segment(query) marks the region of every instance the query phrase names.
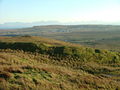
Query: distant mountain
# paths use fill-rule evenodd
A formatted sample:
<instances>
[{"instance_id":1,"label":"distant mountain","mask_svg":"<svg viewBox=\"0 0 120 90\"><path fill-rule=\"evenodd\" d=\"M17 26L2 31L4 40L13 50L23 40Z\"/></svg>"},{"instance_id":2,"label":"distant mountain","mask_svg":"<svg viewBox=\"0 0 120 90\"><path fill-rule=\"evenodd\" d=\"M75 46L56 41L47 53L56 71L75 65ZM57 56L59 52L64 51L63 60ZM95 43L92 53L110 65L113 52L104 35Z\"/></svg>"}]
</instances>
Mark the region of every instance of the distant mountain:
<instances>
[{"instance_id":1,"label":"distant mountain","mask_svg":"<svg viewBox=\"0 0 120 90\"><path fill-rule=\"evenodd\" d=\"M25 28L36 26L52 25L120 25L118 23L120 22L116 22L112 23L108 22L92 21L82 21L70 22L66 22L52 21L41 21L39 22L33 22L29 23L21 22L9 22L1 24L0 25L0 29L12 29Z\"/></svg>"},{"instance_id":2,"label":"distant mountain","mask_svg":"<svg viewBox=\"0 0 120 90\"><path fill-rule=\"evenodd\" d=\"M0 24L0 29L11 29L24 28L36 26L45 25L55 25L62 24L62 23L55 21L43 21L39 22L34 22L30 23L18 22L10 22L2 24Z\"/></svg>"}]
</instances>

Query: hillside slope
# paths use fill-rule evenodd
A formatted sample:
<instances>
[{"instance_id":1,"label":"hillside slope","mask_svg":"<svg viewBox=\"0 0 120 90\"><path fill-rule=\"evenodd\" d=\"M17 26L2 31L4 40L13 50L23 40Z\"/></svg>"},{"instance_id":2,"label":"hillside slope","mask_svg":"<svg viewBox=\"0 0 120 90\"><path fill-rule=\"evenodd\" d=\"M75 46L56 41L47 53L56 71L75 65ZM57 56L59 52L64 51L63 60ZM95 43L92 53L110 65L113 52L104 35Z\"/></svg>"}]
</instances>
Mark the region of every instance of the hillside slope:
<instances>
[{"instance_id":1,"label":"hillside slope","mask_svg":"<svg viewBox=\"0 0 120 90\"><path fill-rule=\"evenodd\" d=\"M84 45L89 46L94 48L95 46L95 48L106 49L114 51L120 51L120 25L47 25L45 26L35 26L30 28L14 29L8 30L10 29L6 30L0 30L0 36L20 36L24 35L39 36L51 38L58 40L67 41L67 42L76 43L82 45Z\"/></svg>"},{"instance_id":2,"label":"hillside slope","mask_svg":"<svg viewBox=\"0 0 120 90\"><path fill-rule=\"evenodd\" d=\"M111 52L106 50L102 50L85 47L74 44L64 42L45 38L39 37L24 36L22 37L0 37L0 90L14 90L24 90L22 89L29 90L35 90L33 89L40 90L81 90L79 89L86 90L92 90L100 90L106 89L113 90L119 90L120 88L120 53L116 52Z\"/></svg>"}]
</instances>

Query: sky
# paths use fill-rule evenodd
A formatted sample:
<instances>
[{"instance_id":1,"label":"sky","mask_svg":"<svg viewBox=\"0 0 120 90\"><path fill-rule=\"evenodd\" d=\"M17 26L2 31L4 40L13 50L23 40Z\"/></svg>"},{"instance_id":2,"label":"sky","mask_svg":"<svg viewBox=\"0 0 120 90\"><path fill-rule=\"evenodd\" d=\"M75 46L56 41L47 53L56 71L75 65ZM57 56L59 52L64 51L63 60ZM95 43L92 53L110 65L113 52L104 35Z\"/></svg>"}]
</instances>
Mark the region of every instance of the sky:
<instances>
[{"instance_id":1,"label":"sky","mask_svg":"<svg viewBox=\"0 0 120 90\"><path fill-rule=\"evenodd\" d=\"M51 21L68 22L74 22L89 23L87 24L94 23L100 23L104 24L108 23L113 24L120 24L120 0L0 0L0 24L8 22L32 22L47 21Z\"/></svg>"}]
</instances>

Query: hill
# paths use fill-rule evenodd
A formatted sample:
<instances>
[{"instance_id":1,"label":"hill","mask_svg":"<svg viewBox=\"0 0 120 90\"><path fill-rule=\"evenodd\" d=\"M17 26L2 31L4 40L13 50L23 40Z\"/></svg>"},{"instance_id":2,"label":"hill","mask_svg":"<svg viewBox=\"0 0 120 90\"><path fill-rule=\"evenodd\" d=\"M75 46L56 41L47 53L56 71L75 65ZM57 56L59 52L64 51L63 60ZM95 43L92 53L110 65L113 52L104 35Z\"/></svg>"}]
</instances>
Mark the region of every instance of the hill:
<instances>
[{"instance_id":1,"label":"hill","mask_svg":"<svg viewBox=\"0 0 120 90\"><path fill-rule=\"evenodd\" d=\"M0 90L19 90L35 90L33 89L40 90L81 90L79 89L86 90L100 90L107 90L105 89L114 90L119 90L120 88L120 53L118 52L112 52L107 50L95 49L82 46L79 45L66 42L49 39L41 37L29 36L20 36L18 37L0 37Z\"/></svg>"},{"instance_id":2,"label":"hill","mask_svg":"<svg viewBox=\"0 0 120 90\"><path fill-rule=\"evenodd\" d=\"M120 49L120 26L118 25L49 25L45 26L36 26L29 28L16 29L10 30L0 30L0 36L21 36L26 35L39 36L51 38L58 40L67 41L67 42L76 43L82 45L88 46L94 48L106 49L114 51L119 51Z\"/></svg>"}]
</instances>

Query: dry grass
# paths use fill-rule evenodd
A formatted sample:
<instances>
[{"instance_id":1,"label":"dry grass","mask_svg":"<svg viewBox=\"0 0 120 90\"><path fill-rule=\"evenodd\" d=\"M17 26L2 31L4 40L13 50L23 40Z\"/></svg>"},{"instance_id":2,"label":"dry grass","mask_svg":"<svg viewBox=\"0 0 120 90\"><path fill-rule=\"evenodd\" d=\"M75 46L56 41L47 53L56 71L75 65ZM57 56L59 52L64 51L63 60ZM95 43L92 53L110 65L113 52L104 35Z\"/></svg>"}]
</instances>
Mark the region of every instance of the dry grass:
<instances>
[{"instance_id":1,"label":"dry grass","mask_svg":"<svg viewBox=\"0 0 120 90\"><path fill-rule=\"evenodd\" d=\"M98 75L93 75L85 72L85 71L78 69L74 69L67 67L57 66L52 64L45 64L45 62L44 62L38 61L38 56L42 56L43 61L47 58L50 59L48 56L42 55L44 56L37 54L39 55L34 54L21 51L17 51L7 50L5 51L1 51L0 54L0 58L4 59L0 62L0 65L1 63L0 70L0 84L4 87L0 87L3 90L7 89L8 88L12 90L15 89L25 89L29 90L30 89L34 90L36 88L39 90L40 88L43 90L69 90L67 89L72 90L89 89L87 90L96 89L115 89L120 88L120 82L118 81L116 81L109 77L106 77ZM8 64L1 64L3 62L5 62L6 60ZM27 60L25 61L21 61L23 58ZM114 70L113 66L112 69L113 70ZM12 61L16 60L15 61L15 62ZM97 66L98 65L94 66L97 67Z\"/></svg>"},{"instance_id":2,"label":"dry grass","mask_svg":"<svg viewBox=\"0 0 120 90\"><path fill-rule=\"evenodd\" d=\"M96 53L92 53L96 50L78 46L81 47L79 53L82 53L81 57L77 57L65 56L64 57L60 55L41 54L37 52L26 52L22 50L1 49L0 50L0 90L119 90L120 88L120 64L118 63L105 63L107 62L101 63L97 63L103 60L111 59L112 55L117 57L112 58L114 59L119 59L119 53L110 52L106 51L100 51ZM23 42L33 42L38 44L39 43L44 43L49 46L63 46L61 45L70 46L76 46L78 45L71 44L64 42L43 38L35 37L30 37L26 36L28 37L0 37L0 41L9 42L18 42L16 41ZM68 48L68 53L70 48ZM96 60L94 62L94 59L98 59Z\"/></svg>"},{"instance_id":3,"label":"dry grass","mask_svg":"<svg viewBox=\"0 0 120 90\"><path fill-rule=\"evenodd\" d=\"M17 41L22 42L28 42L41 43L45 43L49 45L56 45L54 46L59 45L64 46L62 45L69 46L73 46L82 47L79 45L67 42L60 41L52 39L50 39L42 37L32 36L26 37L22 36L24 37L19 36L21 37L0 37L0 41L3 42L19 42Z\"/></svg>"}]
</instances>

